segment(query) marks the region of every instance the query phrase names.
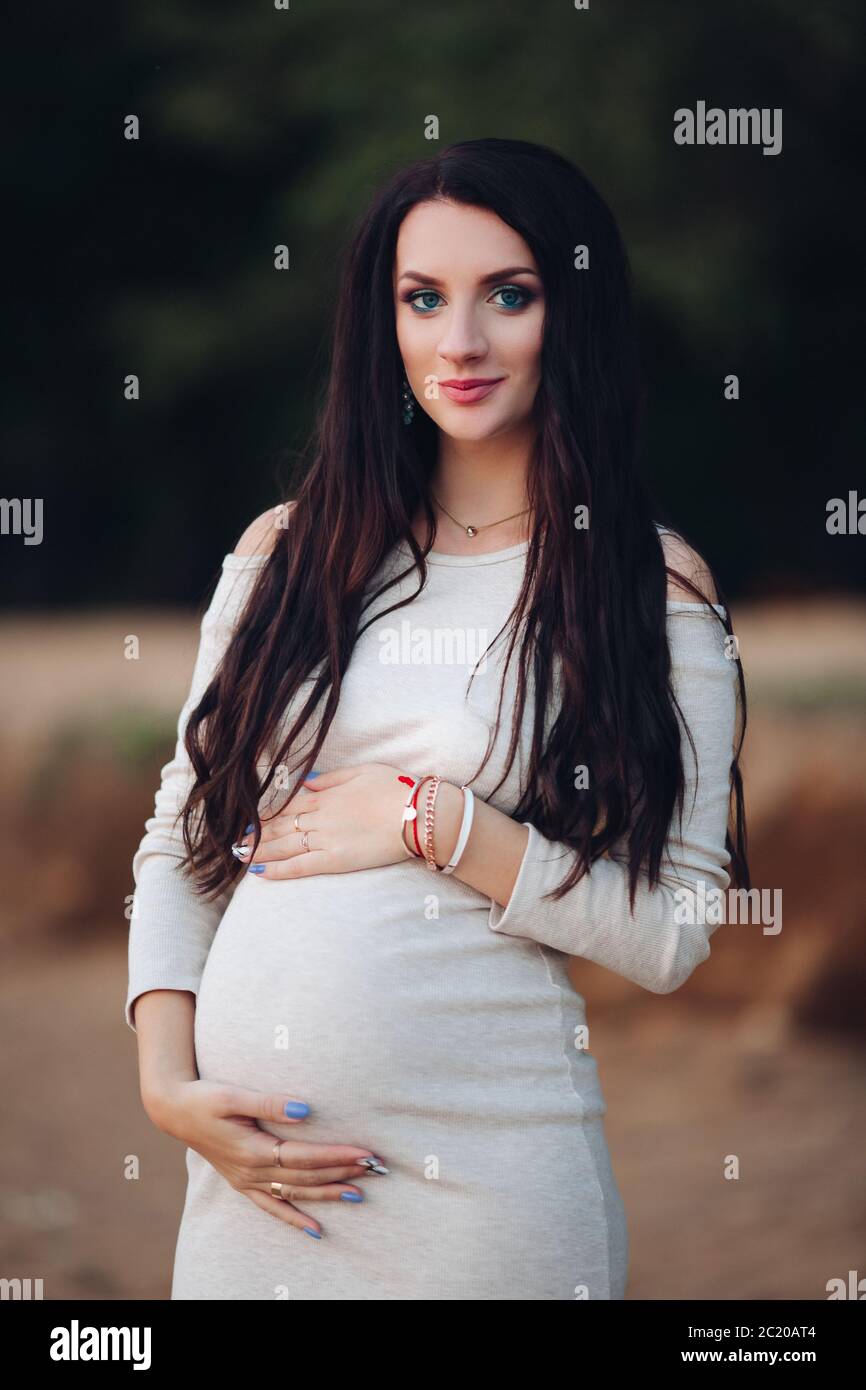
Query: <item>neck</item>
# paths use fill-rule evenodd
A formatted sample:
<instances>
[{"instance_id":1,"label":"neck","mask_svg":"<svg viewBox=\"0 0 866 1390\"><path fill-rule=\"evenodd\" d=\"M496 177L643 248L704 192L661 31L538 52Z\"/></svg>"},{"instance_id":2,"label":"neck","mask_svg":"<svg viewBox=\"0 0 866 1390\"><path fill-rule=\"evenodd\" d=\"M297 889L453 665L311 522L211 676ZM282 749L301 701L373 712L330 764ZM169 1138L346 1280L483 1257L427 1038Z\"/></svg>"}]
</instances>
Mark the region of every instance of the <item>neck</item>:
<instances>
[{"instance_id":1,"label":"neck","mask_svg":"<svg viewBox=\"0 0 866 1390\"><path fill-rule=\"evenodd\" d=\"M450 553L481 554L511 547L527 539L532 531L532 515L528 512L527 475L536 432L528 429L478 441L457 440L441 434L437 463L431 482L433 506L437 519L437 549ZM470 538L465 529L469 524L481 528L476 536Z\"/></svg>"}]
</instances>

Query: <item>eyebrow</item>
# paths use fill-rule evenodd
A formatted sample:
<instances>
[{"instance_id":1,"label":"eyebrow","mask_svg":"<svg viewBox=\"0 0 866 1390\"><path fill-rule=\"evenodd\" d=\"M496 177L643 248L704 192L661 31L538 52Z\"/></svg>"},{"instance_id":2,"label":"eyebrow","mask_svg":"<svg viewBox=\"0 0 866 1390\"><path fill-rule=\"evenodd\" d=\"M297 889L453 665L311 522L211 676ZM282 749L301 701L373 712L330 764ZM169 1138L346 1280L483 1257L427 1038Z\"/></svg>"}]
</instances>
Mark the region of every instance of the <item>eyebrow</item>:
<instances>
[{"instance_id":1,"label":"eyebrow","mask_svg":"<svg viewBox=\"0 0 866 1390\"><path fill-rule=\"evenodd\" d=\"M540 278L537 272L528 267L514 266L495 271L480 278L478 284L485 285L513 277L522 274L529 274ZM398 282L406 277L428 284L441 287L444 282L435 277L412 270L406 270L398 278Z\"/></svg>"}]
</instances>

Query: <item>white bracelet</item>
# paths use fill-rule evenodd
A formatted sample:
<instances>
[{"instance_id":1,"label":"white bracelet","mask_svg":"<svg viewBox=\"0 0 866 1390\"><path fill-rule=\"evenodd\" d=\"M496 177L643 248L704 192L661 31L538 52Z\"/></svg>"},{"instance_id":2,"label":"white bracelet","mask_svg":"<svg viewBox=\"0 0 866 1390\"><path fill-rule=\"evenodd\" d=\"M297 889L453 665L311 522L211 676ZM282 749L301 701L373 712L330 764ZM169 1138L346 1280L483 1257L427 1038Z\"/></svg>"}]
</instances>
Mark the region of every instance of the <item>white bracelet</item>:
<instances>
[{"instance_id":1,"label":"white bracelet","mask_svg":"<svg viewBox=\"0 0 866 1390\"><path fill-rule=\"evenodd\" d=\"M462 786L461 790L464 796L463 816L456 845L450 861L441 871L446 874L453 873L458 864L466 845L472 825L474 812L474 796L469 786Z\"/></svg>"}]
</instances>

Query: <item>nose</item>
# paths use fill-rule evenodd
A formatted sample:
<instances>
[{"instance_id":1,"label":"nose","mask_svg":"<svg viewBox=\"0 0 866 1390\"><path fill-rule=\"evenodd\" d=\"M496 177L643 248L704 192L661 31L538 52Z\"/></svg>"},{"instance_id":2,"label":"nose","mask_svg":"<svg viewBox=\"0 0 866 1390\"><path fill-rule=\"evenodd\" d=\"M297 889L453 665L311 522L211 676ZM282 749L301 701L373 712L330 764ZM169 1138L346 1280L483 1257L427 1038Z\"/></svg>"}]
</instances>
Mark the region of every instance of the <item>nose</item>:
<instances>
[{"instance_id":1,"label":"nose","mask_svg":"<svg viewBox=\"0 0 866 1390\"><path fill-rule=\"evenodd\" d=\"M470 361L476 361L487 354L488 345L473 307L469 305L454 305L447 317L443 320L444 330L437 346L438 355L447 362L457 365Z\"/></svg>"}]
</instances>

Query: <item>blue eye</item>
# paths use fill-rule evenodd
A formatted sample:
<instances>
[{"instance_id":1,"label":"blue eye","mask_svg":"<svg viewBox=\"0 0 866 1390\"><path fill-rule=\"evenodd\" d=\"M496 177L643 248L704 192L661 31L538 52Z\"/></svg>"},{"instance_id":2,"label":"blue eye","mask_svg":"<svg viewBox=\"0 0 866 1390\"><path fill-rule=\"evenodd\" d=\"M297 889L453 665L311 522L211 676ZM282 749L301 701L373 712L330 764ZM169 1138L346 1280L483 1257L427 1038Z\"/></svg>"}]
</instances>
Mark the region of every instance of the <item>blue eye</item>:
<instances>
[{"instance_id":1,"label":"blue eye","mask_svg":"<svg viewBox=\"0 0 866 1390\"><path fill-rule=\"evenodd\" d=\"M518 302L505 303L500 306L511 311L525 307L534 297L531 291L520 286L514 285L507 285L500 288L493 292L496 295L518 296Z\"/></svg>"},{"instance_id":2,"label":"blue eye","mask_svg":"<svg viewBox=\"0 0 866 1390\"><path fill-rule=\"evenodd\" d=\"M419 297L425 299L431 298L436 299L441 298L436 291L428 290L415 291L406 298L415 312L422 316L439 306L435 304L429 305L422 309L416 301Z\"/></svg>"}]
</instances>

